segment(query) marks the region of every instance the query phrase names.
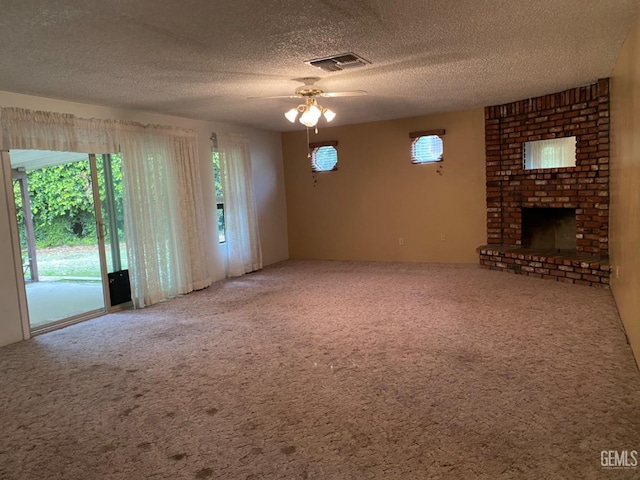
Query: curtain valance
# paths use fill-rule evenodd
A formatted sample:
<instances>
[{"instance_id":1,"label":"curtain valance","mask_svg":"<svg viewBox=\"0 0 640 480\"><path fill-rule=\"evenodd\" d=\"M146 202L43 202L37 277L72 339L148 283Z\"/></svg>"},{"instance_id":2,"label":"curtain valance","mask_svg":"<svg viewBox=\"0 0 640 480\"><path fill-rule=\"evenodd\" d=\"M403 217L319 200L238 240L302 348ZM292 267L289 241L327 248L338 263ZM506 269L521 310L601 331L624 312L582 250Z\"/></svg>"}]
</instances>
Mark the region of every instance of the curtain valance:
<instances>
[{"instance_id":1,"label":"curtain valance","mask_svg":"<svg viewBox=\"0 0 640 480\"><path fill-rule=\"evenodd\" d=\"M70 114L4 107L0 109L0 149L6 150L15 149L27 149L50 150L85 153L113 153L121 151L121 145L129 141L128 135L140 136L169 135L177 137L196 137L195 131L160 125L146 125L141 123L110 120L80 118Z\"/></svg>"}]
</instances>

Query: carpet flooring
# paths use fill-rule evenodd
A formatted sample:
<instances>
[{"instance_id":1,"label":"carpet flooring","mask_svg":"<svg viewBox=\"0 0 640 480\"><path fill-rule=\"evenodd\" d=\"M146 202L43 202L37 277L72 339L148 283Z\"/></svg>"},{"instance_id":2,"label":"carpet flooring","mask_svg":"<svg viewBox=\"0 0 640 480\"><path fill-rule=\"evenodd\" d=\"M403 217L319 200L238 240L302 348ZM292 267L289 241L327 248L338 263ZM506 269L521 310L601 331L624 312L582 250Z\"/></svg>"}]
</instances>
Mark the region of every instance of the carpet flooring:
<instances>
[{"instance_id":1,"label":"carpet flooring","mask_svg":"<svg viewBox=\"0 0 640 480\"><path fill-rule=\"evenodd\" d=\"M603 465L603 451L621 454L640 450L640 379L610 291L493 272L469 265L304 261L287 261L246 276L219 282L208 289L140 310L115 313L0 349L0 476L3 480L268 479L621 479L640 477L640 468Z\"/></svg>"}]
</instances>

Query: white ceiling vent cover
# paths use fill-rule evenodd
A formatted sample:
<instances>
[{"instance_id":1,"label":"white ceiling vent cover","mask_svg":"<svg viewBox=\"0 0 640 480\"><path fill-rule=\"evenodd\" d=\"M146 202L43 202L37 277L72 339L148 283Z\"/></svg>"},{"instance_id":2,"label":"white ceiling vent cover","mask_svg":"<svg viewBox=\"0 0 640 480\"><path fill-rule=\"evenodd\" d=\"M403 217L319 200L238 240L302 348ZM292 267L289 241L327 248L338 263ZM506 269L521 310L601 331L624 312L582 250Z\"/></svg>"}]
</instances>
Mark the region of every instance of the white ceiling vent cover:
<instances>
[{"instance_id":1,"label":"white ceiling vent cover","mask_svg":"<svg viewBox=\"0 0 640 480\"><path fill-rule=\"evenodd\" d=\"M333 72L360 67L370 64L372 63L353 53L343 53L338 55L305 61L306 64L320 68L325 71L329 72Z\"/></svg>"}]
</instances>

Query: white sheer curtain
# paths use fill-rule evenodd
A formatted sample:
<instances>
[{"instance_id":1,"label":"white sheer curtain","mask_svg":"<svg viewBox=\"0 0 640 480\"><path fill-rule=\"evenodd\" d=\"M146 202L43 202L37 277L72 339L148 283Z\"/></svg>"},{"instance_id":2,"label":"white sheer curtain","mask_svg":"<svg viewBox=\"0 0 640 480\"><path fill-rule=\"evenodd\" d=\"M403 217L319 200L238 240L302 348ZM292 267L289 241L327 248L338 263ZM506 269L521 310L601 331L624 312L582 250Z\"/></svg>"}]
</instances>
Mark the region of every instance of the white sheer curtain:
<instances>
[{"instance_id":1,"label":"white sheer curtain","mask_svg":"<svg viewBox=\"0 0 640 480\"><path fill-rule=\"evenodd\" d=\"M0 108L0 149L36 149L91 153L123 153L125 230L134 305L141 307L181 294L206 287L211 284L207 258L205 221L199 171L196 134L192 131L160 126L152 126L129 122L77 118L72 115L12 108Z\"/></svg>"},{"instance_id":2,"label":"white sheer curtain","mask_svg":"<svg viewBox=\"0 0 640 480\"><path fill-rule=\"evenodd\" d=\"M525 142L525 169L534 169L553 168L570 167L576 165L576 137L565 137L553 139Z\"/></svg>"},{"instance_id":3,"label":"white sheer curtain","mask_svg":"<svg viewBox=\"0 0 640 480\"><path fill-rule=\"evenodd\" d=\"M207 269L208 263L204 226L206 222L204 216L197 164L198 159L195 135L180 135L158 128L152 128L143 133L124 134L120 137L123 160L125 236L132 280L132 295L135 305L139 307L156 303L162 300L209 286L211 279Z\"/></svg>"},{"instance_id":4,"label":"white sheer curtain","mask_svg":"<svg viewBox=\"0 0 640 480\"><path fill-rule=\"evenodd\" d=\"M262 268L262 254L258 226L256 202L253 191L250 150L248 139L242 135L232 134L217 134L220 157L220 164L225 210L225 229L227 249L227 277L239 276Z\"/></svg>"}]
</instances>

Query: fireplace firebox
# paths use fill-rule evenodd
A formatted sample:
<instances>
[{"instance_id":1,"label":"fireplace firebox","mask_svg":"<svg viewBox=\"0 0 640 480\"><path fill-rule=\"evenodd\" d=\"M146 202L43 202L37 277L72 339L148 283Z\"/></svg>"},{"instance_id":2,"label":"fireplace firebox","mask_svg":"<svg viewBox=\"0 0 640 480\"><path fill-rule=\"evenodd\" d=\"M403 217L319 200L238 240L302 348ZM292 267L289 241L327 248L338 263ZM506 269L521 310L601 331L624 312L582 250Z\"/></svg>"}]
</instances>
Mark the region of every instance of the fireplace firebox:
<instances>
[{"instance_id":1,"label":"fireplace firebox","mask_svg":"<svg viewBox=\"0 0 640 480\"><path fill-rule=\"evenodd\" d=\"M576 252L576 216L575 209L565 208L522 208L522 246L528 248L539 250L547 250L559 252Z\"/></svg>"}]
</instances>

